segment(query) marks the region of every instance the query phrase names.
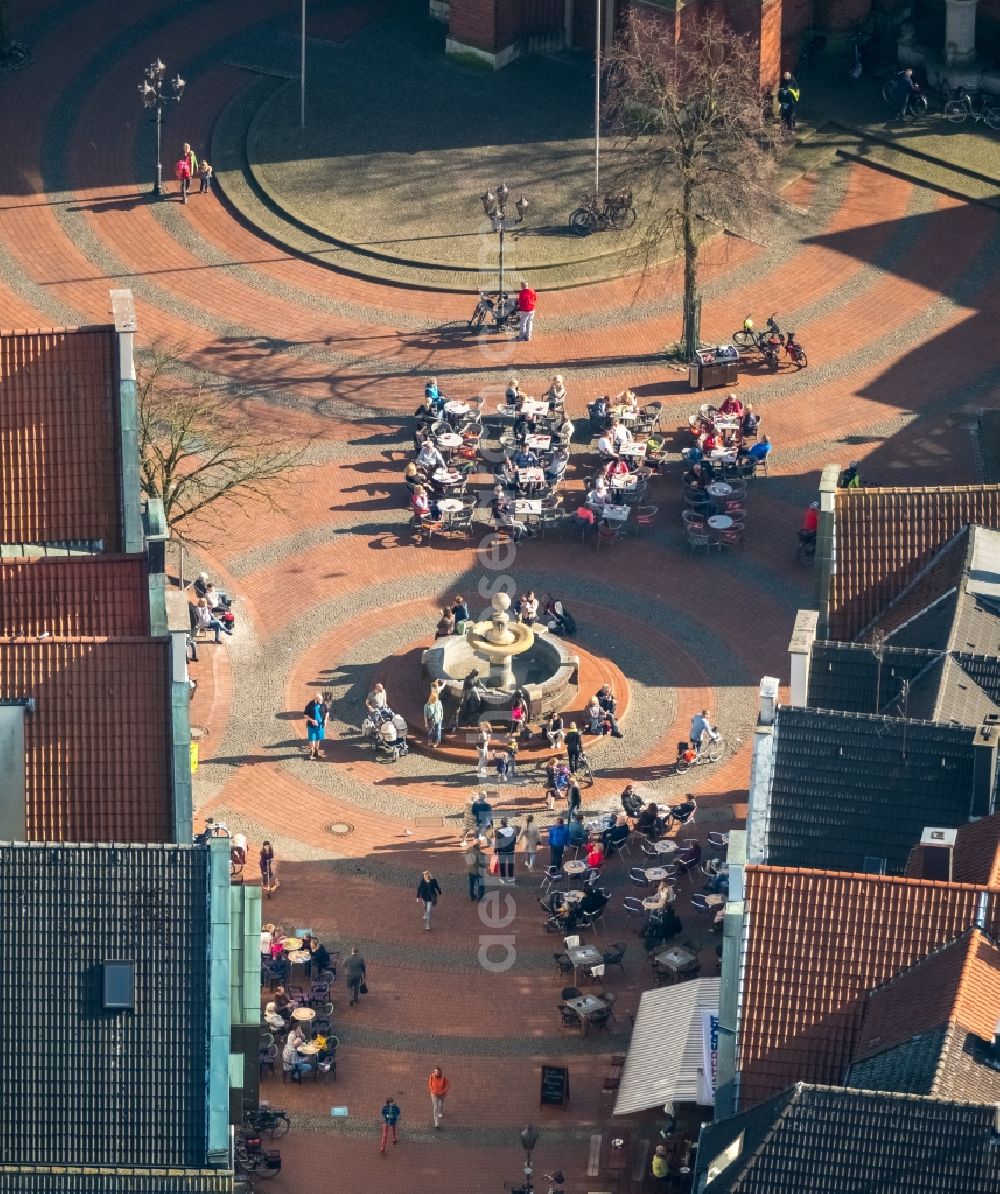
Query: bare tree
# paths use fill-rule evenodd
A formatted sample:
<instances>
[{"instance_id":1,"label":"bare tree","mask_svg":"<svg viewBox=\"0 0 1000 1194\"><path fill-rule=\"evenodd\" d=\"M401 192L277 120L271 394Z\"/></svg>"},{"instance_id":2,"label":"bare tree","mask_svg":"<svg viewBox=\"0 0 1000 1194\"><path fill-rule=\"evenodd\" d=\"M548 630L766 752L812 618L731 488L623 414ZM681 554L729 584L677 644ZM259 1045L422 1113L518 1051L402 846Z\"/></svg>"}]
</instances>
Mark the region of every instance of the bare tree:
<instances>
[{"instance_id":1,"label":"bare tree","mask_svg":"<svg viewBox=\"0 0 1000 1194\"><path fill-rule=\"evenodd\" d=\"M666 242L681 247L684 261L683 351L690 357L698 346L700 327L698 264L704 222L738 231L747 230L773 205L776 148L764 124L759 78L759 47L753 39L740 34L713 15L684 30L681 42L676 42L673 25L634 12L609 56L609 84L606 114L624 161L617 182L640 195L644 231L636 246L647 264L661 256Z\"/></svg>"},{"instance_id":2,"label":"bare tree","mask_svg":"<svg viewBox=\"0 0 1000 1194\"><path fill-rule=\"evenodd\" d=\"M152 350L137 371L137 397L141 484L145 496L162 499L167 523L184 540L194 543L198 519L214 506L231 505L243 509L248 502L258 501L278 510L277 491L291 483L294 471L306 465L311 439L290 442L287 437L255 431L233 402L219 401L199 389L178 385L169 373L179 357L176 351L161 346Z\"/></svg>"}]
</instances>

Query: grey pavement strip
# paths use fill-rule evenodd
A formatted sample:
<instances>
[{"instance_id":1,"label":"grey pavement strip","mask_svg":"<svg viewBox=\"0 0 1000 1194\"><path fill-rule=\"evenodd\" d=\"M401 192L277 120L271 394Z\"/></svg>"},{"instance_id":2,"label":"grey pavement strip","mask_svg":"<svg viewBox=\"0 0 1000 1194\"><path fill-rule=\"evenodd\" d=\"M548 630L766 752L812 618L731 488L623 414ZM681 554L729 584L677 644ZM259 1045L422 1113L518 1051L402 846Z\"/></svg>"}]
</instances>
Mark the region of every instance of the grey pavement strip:
<instances>
[{"instance_id":1,"label":"grey pavement strip","mask_svg":"<svg viewBox=\"0 0 1000 1194\"><path fill-rule=\"evenodd\" d=\"M509 1177L517 1174L523 1162L523 1155L517 1149L516 1135L510 1127L474 1126L456 1126L450 1122L442 1132L415 1125L414 1121L421 1122L428 1116L426 1091L421 1090L418 1096L397 1094L405 1119L401 1121L399 1138L402 1155L397 1161L404 1161L407 1143L438 1145L446 1154L449 1146L510 1149ZM292 1128L347 1138L370 1138L374 1148L379 1138L380 1122L377 1108L365 1108L371 1113L368 1118L358 1115L335 1117L295 1111ZM544 1147L587 1143L600 1125L596 1120L576 1126L562 1126L556 1121L548 1121L542 1131ZM461 1179L470 1189L462 1189L461 1194L484 1194L498 1190L505 1174L488 1170L484 1173L465 1175ZM337 1104L336 1087L330 1087L330 1103ZM548 1058L557 1056L554 1051L540 1056ZM448 1184L457 1189L453 1180Z\"/></svg>"}]
</instances>

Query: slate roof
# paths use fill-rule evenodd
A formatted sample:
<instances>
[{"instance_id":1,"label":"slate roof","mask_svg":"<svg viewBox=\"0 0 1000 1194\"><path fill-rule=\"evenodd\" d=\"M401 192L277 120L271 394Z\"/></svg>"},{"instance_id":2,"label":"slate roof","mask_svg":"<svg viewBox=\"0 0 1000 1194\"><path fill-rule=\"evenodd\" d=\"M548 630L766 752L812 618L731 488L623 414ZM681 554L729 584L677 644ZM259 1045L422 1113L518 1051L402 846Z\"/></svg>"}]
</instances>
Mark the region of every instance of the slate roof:
<instances>
[{"instance_id":1,"label":"slate roof","mask_svg":"<svg viewBox=\"0 0 1000 1194\"><path fill-rule=\"evenodd\" d=\"M866 856L884 860L889 874L903 874L911 849L927 825L948 828L964 824L977 811L988 812L987 794L975 797L973 729L895 718L780 706L775 714L769 795L758 857L772 866L807 866L858 872L866 870ZM756 837L757 806L754 802L750 828Z\"/></svg>"},{"instance_id":2,"label":"slate roof","mask_svg":"<svg viewBox=\"0 0 1000 1194\"><path fill-rule=\"evenodd\" d=\"M809 707L865 714L883 713L904 714L902 694L904 682L910 685L941 657L937 651L885 645L877 652L870 644L818 641L812 645L807 700Z\"/></svg>"},{"instance_id":3,"label":"slate roof","mask_svg":"<svg viewBox=\"0 0 1000 1194\"><path fill-rule=\"evenodd\" d=\"M836 568L831 573L828 595L829 639L851 640L878 617L964 525L977 524L1000 530L1000 485L972 485L968 486L836 490L834 501Z\"/></svg>"},{"instance_id":4,"label":"slate roof","mask_svg":"<svg viewBox=\"0 0 1000 1194\"><path fill-rule=\"evenodd\" d=\"M973 926L981 911L984 931L995 936L1000 926L1000 892L969 884L928 882L894 877L748 865L744 872L746 931L742 960L742 988L737 1045L740 1107L750 1107L798 1081L830 1084L844 1082L853 1053L868 992Z\"/></svg>"},{"instance_id":5,"label":"slate roof","mask_svg":"<svg viewBox=\"0 0 1000 1194\"><path fill-rule=\"evenodd\" d=\"M34 637L43 633L60 637L138 637L148 635L150 630L149 601L146 565L143 556L100 556L94 557L37 557L0 560L0 637Z\"/></svg>"},{"instance_id":6,"label":"slate roof","mask_svg":"<svg viewBox=\"0 0 1000 1194\"><path fill-rule=\"evenodd\" d=\"M100 542L107 551L120 551L122 523L114 327L0 333L0 506L0 543L25 544Z\"/></svg>"},{"instance_id":7,"label":"slate roof","mask_svg":"<svg viewBox=\"0 0 1000 1194\"><path fill-rule=\"evenodd\" d=\"M132 846L0 843L0 936L11 964L0 969L0 997L4 1010L4 1097L0 1102L0 1142L3 1167L70 1165L206 1168L207 1156L207 1080L209 1049L209 849L203 846ZM135 1006L133 1011L106 1011L102 1000L103 961L123 958L135 962ZM23 1182L16 1189L153 1189L152 1185L29 1186Z\"/></svg>"},{"instance_id":8,"label":"slate roof","mask_svg":"<svg viewBox=\"0 0 1000 1194\"><path fill-rule=\"evenodd\" d=\"M710 1194L806 1194L994 1194L1000 1179L1000 1152L995 1143L996 1109L990 1104L957 1102L800 1083L790 1090L752 1110L706 1126L701 1133L694 1188ZM716 1165L720 1171L703 1186L700 1182ZM722 1154L729 1147L734 1155L731 1160Z\"/></svg>"},{"instance_id":9,"label":"slate roof","mask_svg":"<svg viewBox=\"0 0 1000 1194\"><path fill-rule=\"evenodd\" d=\"M57 1172L47 1168L32 1170L16 1167L5 1168L0 1164L0 1194L232 1194L234 1187L232 1174L211 1170L193 1172L174 1169L105 1169L60 1167Z\"/></svg>"},{"instance_id":10,"label":"slate roof","mask_svg":"<svg viewBox=\"0 0 1000 1194\"><path fill-rule=\"evenodd\" d=\"M1000 812L960 828L957 835L953 858L953 877L955 881L1000 887Z\"/></svg>"},{"instance_id":11,"label":"slate roof","mask_svg":"<svg viewBox=\"0 0 1000 1194\"><path fill-rule=\"evenodd\" d=\"M972 930L928 955L870 994L848 1081L853 1086L971 1101L989 1099L1000 1102L1000 1069L985 1063L1000 1014L1000 948L979 930Z\"/></svg>"},{"instance_id":12,"label":"slate roof","mask_svg":"<svg viewBox=\"0 0 1000 1194\"><path fill-rule=\"evenodd\" d=\"M36 699L36 710L24 717L26 766L25 789L27 836L31 840L164 842L172 838L172 814L170 728L170 648L168 639L50 639L42 640L0 640L0 699Z\"/></svg>"}]
</instances>

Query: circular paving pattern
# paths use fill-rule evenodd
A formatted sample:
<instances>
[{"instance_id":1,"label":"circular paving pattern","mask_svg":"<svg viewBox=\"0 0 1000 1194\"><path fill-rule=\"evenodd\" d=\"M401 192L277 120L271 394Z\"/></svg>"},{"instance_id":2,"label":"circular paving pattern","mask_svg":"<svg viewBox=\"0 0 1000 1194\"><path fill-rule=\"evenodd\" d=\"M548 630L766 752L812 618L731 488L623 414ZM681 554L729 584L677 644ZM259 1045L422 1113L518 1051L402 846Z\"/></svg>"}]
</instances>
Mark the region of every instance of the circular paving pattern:
<instances>
[{"instance_id":1,"label":"circular paving pattern","mask_svg":"<svg viewBox=\"0 0 1000 1194\"><path fill-rule=\"evenodd\" d=\"M473 545L413 546L400 481L425 376L438 375L447 394L499 396L512 369L531 392L562 371L577 417L596 393L635 387L644 401L662 401L666 429L682 428L696 398L659 353L678 334L679 271L666 265L645 278L545 293L531 344L467 338L470 296L377 284L357 276L328 243L304 257L278 246L264 211L241 223L217 195L149 203L151 131L140 110L123 129L121 96L134 96L136 63L162 56L189 81L184 99L166 118L165 151L184 138L204 155L218 117L271 88L228 62L248 61L248 44L294 36L299 5L231 8L204 0L134 6L43 0L14 14L38 64L5 79L5 201L0 210L0 318L6 328L106 323L109 288L131 286L137 300L140 351L156 338L181 345L175 380L239 401L243 418L290 438L316 435L311 460L282 511L255 506L199 528L202 562L240 599L242 614L234 639L203 651L191 717L206 731L195 789L199 810L276 846L281 887L265 905L268 920L312 927L336 949L358 944L369 963L371 994L359 1009L334 1004L343 1057L335 1100L351 1107L348 1120L329 1117L329 1093L312 1086L280 1088L297 1130L274 1191L324 1191L334 1168L343 1183L370 1187L374 1125L388 1081L405 1110L406 1139L380 1169L379 1194L423 1194L460 1171L477 1194L519 1171L516 1131L536 1108L540 1063L572 1065L573 1107L543 1121L539 1165L566 1168L570 1194L590 1188L584 1176L589 1136L605 1122L606 1053L626 1047L625 1018L609 1042L561 1035L554 1007L560 987L535 902L538 880L519 864L509 971L485 970L479 950L490 931L468 898L459 840L474 777L464 765L414 753L395 765L376 765L355 734L367 684L381 662L431 633L441 599L491 581ZM794 564L795 531L825 463L860 457L865 478L934 485L975 479L974 409L996 401L1000 346L992 331L1000 230L997 215L830 152L808 151L775 228L759 244L718 236L703 251L703 335L723 341L751 310L759 320L773 309L809 350L810 367L800 373L746 370L739 391L758 408L775 446L769 476L750 487L747 549L737 557L688 558L680 538L677 470L656 481L654 532L599 553L572 540L525 544L508 570L515 584L558 593L579 618L583 648L618 665L631 693L625 738L606 745L587 807L611 807L626 781L670 801L694 791L700 804L693 835L738 823L744 814L756 687L762 674L781 676L795 609L811 602L813 577ZM721 763L674 778L664 772L692 711L708 706L737 750ZM643 969L620 905L625 870L613 861L604 872L614 895L606 939L627 942L626 973L612 980L626 1011L636 1011ZM316 683L335 691L334 717L321 764L305 761L300 712ZM315 36L347 45L366 21L385 18L385 5L367 0L314 13ZM426 1073L440 1061L453 1083L447 1131L434 1134L425 1117ZM415 881L431 865L445 890L429 933L422 930ZM547 819L536 786L510 786L501 807L517 820ZM581 436L568 475L570 501L579 496L593 458ZM94 28L118 31L95 46Z\"/></svg>"}]
</instances>

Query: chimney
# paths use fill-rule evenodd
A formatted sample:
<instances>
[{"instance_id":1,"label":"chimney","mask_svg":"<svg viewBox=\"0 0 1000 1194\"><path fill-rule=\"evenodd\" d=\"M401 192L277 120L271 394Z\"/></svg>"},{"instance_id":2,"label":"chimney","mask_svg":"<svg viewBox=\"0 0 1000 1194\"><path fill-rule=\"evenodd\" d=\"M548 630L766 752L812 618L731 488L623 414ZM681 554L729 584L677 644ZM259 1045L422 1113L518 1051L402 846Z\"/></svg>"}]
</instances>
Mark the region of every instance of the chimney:
<instances>
[{"instance_id":1,"label":"chimney","mask_svg":"<svg viewBox=\"0 0 1000 1194\"><path fill-rule=\"evenodd\" d=\"M759 688L760 704L758 726L773 726L780 684L778 678L765 676L761 680Z\"/></svg>"},{"instance_id":2,"label":"chimney","mask_svg":"<svg viewBox=\"0 0 1000 1194\"><path fill-rule=\"evenodd\" d=\"M973 818L991 815L996 809L997 746L1000 741L1000 715L993 713L984 716L982 724L975 730L973 742L973 781L969 817Z\"/></svg>"},{"instance_id":3,"label":"chimney","mask_svg":"<svg viewBox=\"0 0 1000 1194\"><path fill-rule=\"evenodd\" d=\"M953 853L957 835L957 829L950 829L929 827L924 829L921 838L922 858L921 879L951 882L953 878Z\"/></svg>"},{"instance_id":4,"label":"chimney","mask_svg":"<svg viewBox=\"0 0 1000 1194\"><path fill-rule=\"evenodd\" d=\"M811 659L811 649L816 640L816 633L819 614L818 610L804 609L797 612L792 637L788 647L791 665L789 705L803 708L807 706L809 678Z\"/></svg>"}]
</instances>

